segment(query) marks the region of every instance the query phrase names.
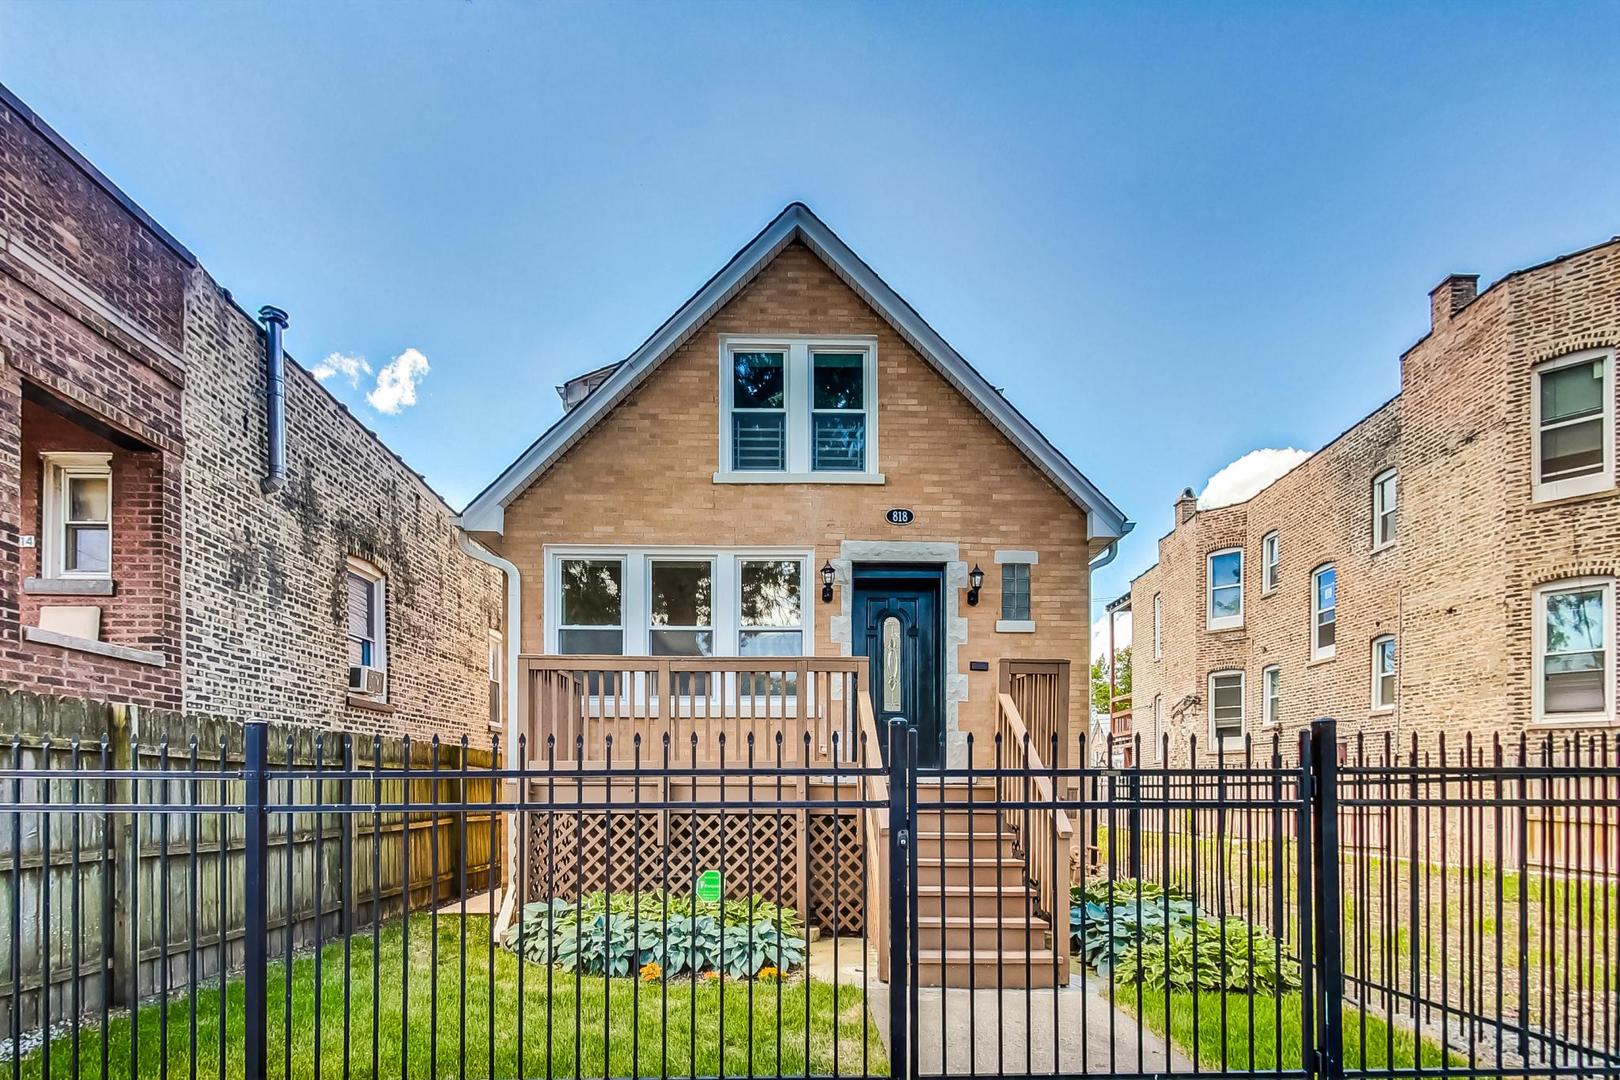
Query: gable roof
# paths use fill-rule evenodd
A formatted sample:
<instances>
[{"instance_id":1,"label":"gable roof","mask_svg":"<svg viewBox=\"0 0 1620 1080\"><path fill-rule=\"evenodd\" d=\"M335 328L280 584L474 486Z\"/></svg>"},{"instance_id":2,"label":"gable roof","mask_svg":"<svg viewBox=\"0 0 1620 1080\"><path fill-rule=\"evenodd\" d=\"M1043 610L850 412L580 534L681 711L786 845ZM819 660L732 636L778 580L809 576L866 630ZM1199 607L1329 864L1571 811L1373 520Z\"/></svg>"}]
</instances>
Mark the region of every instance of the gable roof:
<instances>
[{"instance_id":1,"label":"gable roof","mask_svg":"<svg viewBox=\"0 0 1620 1080\"><path fill-rule=\"evenodd\" d=\"M461 524L470 532L503 532L504 507L519 495L589 431L728 301L748 285L773 258L795 240L803 242L1022 452L1060 490L1088 515L1088 538L1114 540L1130 530L1124 514L971 365L804 204L796 201L787 207L575 407L565 413L464 509Z\"/></svg>"}]
</instances>

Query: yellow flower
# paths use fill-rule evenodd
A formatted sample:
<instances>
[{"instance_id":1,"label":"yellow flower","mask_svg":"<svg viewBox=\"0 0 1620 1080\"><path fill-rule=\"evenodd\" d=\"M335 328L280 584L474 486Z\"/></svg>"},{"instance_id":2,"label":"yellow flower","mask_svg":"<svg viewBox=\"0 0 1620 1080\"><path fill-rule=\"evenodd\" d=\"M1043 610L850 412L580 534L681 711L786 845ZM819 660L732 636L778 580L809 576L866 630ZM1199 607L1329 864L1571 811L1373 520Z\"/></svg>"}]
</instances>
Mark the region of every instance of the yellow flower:
<instances>
[{"instance_id":1,"label":"yellow flower","mask_svg":"<svg viewBox=\"0 0 1620 1080\"><path fill-rule=\"evenodd\" d=\"M659 964L655 962L648 962L641 967L639 972L641 980L650 982L658 980L662 974L662 970Z\"/></svg>"},{"instance_id":2,"label":"yellow flower","mask_svg":"<svg viewBox=\"0 0 1620 1080\"><path fill-rule=\"evenodd\" d=\"M706 980L718 980L720 976L719 972L713 969L702 972L702 978Z\"/></svg>"},{"instance_id":3,"label":"yellow flower","mask_svg":"<svg viewBox=\"0 0 1620 1080\"><path fill-rule=\"evenodd\" d=\"M779 972L777 968L773 966L765 966L759 970L757 977L762 980L767 980L779 977Z\"/></svg>"}]
</instances>

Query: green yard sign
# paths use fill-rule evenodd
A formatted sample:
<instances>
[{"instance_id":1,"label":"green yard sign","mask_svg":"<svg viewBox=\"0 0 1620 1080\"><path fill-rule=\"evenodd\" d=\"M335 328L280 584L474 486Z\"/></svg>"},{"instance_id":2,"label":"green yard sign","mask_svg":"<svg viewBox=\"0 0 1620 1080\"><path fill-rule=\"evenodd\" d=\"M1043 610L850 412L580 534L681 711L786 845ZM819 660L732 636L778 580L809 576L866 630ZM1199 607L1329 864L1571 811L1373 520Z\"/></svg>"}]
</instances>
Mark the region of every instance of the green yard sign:
<instances>
[{"instance_id":1,"label":"green yard sign","mask_svg":"<svg viewBox=\"0 0 1620 1080\"><path fill-rule=\"evenodd\" d=\"M696 888L696 897L701 902L709 903L720 902L722 894L722 879L720 869L709 869L701 872L697 879Z\"/></svg>"}]
</instances>

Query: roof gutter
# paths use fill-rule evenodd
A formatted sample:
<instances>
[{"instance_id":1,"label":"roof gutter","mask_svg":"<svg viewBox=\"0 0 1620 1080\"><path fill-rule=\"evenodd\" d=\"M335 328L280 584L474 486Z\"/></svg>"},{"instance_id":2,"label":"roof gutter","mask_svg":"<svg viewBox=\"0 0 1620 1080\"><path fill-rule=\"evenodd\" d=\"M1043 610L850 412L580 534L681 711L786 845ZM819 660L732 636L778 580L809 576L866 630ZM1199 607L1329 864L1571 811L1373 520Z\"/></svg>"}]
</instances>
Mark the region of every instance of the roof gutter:
<instances>
[{"instance_id":1,"label":"roof gutter","mask_svg":"<svg viewBox=\"0 0 1620 1080\"><path fill-rule=\"evenodd\" d=\"M1134 529L1135 523L1127 520L1124 525L1120 536L1115 538L1105 549L1091 560L1088 565L1091 571L1097 571L1107 566L1114 561L1117 556L1120 541Z\"/></svg>"}]
</instances>

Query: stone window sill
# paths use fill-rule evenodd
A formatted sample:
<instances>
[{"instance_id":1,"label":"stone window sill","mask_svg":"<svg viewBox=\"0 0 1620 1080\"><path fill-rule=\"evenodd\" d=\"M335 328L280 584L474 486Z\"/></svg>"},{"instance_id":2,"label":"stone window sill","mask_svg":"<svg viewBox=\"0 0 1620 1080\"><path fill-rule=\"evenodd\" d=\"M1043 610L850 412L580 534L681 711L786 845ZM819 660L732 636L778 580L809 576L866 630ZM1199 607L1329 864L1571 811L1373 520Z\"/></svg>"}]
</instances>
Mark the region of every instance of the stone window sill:
<instances>
[{"instance_id":1,"label":"stone window sill","mask_svg":"<svg viewBox=\"0 0 1620 1080\"><path fill-rule=\"evenodd\" d=\"M82 638L36 627L24 627L23 632L25 640L156 667L166 667L167 660L163 653L96 640Z\"/></svg>"},{"instance_id":2,"label":"stone window sill","mask_svg":"<svg viewBox=\"0 0 1620 1080\"><path fill-rule=\"evenodd\" d=\"M115 594L115 582L110 578L28 578L24 581L23 590L25 594L36 595L90 596L111 596Z\"/></svg>"},{"instance_id":3,"label":"stone window sill","mask_svg":"<svg viewBox=\"0 0 1620 1080\"><path fill-rule=\"evenodd\" d=\"M996 621L995 629L996 633L1033 633L1037 630L1034 620L1003 620Z\"/></svg>"},{"instance_id":4,"label":"stone window sill","mask_svg":"<svg viewBox=\"0 0 1620 1080\"><path fill-rule=\"evenodd\" d=\"M780 472L721 471L713 474L713 483L720 484L829 484L880 485L887 483L885 475L880 473L825 471L796 473Z\"/></svg>"},{"instance_id":5,"label":"stone window sill","mask_svg":"<svg viewBox=\"0 0 1620 1080\"><path fill-rule=\"evenodd\" d=\"M386 702L355 694L347 694L346 699L347 707L383 714L391 714L396 711L394 706Z\"/></svg>"}]
</instances>

